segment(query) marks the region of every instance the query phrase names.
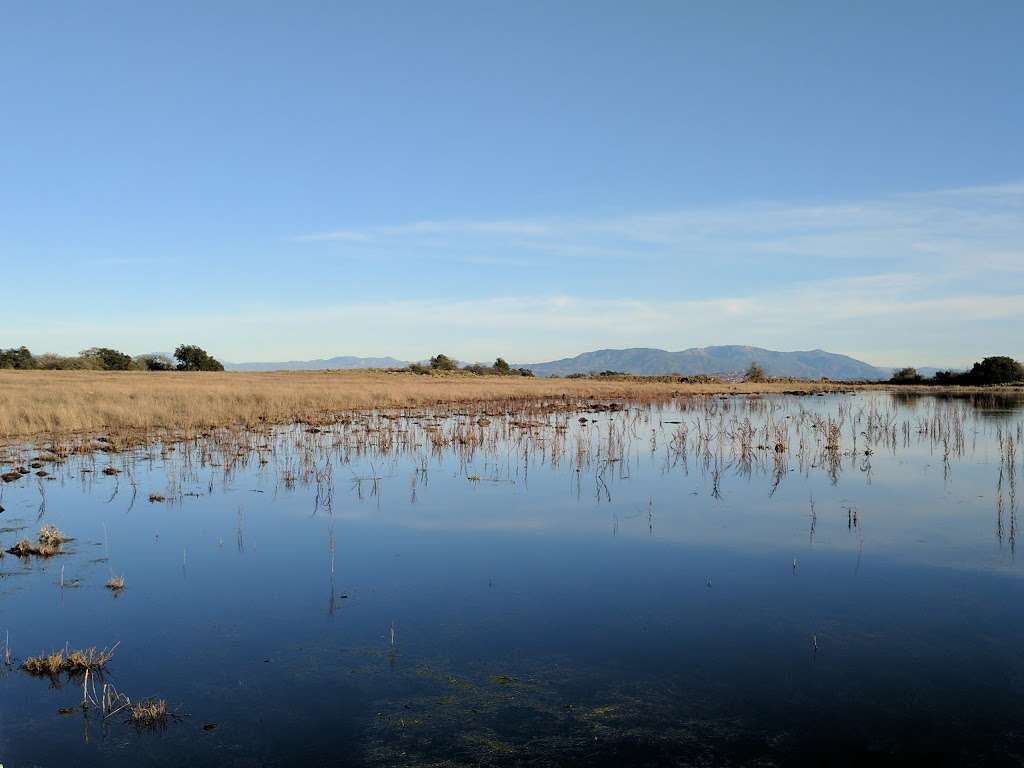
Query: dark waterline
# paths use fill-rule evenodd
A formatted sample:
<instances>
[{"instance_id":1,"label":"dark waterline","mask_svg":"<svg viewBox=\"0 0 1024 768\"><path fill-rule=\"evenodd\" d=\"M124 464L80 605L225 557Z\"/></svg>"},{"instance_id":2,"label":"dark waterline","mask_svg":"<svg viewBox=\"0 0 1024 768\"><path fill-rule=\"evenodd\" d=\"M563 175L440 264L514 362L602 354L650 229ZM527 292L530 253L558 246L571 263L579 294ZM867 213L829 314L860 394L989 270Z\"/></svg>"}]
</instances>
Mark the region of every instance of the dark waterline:
<instances>
[{"instance_id":1,"label":"dark waterline","mask_svg":"<svg viewBox=\"0 0 1024 768\"><path fill-rule=\"evenodd\" d=\"M8 630L16 663L0 677L0 761L5 765L599 765L863 763L1017 764L1024 755L1021 572L1016 560L1016 475L1022 471L1022 402L873 396L709 399L675 408L637 406L614 412L532 414L533 437L505 424L528 417L491 415L480 446L450 441L432 450L419 419L370 422L372 439L354 440L357 423L314 434L296 426L254 439L244 457L199 444L49 465L54 479L27 478L3 487L0 543L5 549L50 521L75 538L57 558L0 559L0 643ZM17 668L18 660L64 646L119 646L104 679L134 698L164 697L182 717L153 732L76 708L82 698L81 680L34 678ZM839 449L829 456L810 416L841 423ZM109 575L124 573L128 587L117 596L103 587ZM746 456L736 435L747 419L756 432ZM442 419L441 431L476 422L476 415ZM773 439L784 427L789 444L777 451ZM110 461L122 471L114 477L99 472Z\"/></svg>"}]
</instances>

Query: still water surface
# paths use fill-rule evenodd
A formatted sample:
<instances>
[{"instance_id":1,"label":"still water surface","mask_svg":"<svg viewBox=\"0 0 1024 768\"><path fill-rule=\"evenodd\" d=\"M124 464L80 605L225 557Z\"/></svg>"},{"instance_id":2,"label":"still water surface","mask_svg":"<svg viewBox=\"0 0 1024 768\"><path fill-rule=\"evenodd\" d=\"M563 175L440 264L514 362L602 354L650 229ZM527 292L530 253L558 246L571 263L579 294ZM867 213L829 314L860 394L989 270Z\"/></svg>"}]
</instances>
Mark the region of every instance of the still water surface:
<instances>
[{"instance_id":1,"label":"still water surface","mask_svg":"<svg viewBox=\"0 0 1024 768\"><path fill-rule=\"evenodd\" d=\"M1024 760L1024 568L1015 558L1024 404L1021 400L908 398L864 393L813 397L701 398L654 404L566 404L511 413L493 409L358 415L317 431L301 426L214 435L119 453L71 456L1 488L0 543L5 549L51 522L73 538L56 557L0 559L0 644L8 635L14 663L0 671L0 762L7 766L120 765L596 765L900 763L923 758L937 764L1011 765ZM163 729L136 729L123 716L81 711L82 678L29 676L20 661L65 646L118 646L102 681L135 700L159 696L177 713ZM103 584L123 573L127 587L115 594ZM5 470L38 454L9 455Z\"/></svg>"}]
</instances>

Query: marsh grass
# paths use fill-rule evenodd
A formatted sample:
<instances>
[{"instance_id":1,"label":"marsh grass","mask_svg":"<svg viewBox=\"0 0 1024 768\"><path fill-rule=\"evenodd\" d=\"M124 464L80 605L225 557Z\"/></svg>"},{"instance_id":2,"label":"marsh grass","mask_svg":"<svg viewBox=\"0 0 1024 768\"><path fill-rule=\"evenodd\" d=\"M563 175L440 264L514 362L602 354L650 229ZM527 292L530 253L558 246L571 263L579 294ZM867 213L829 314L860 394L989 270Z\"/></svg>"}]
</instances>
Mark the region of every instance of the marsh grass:
<instances>
[{"instance_id":1,"label":"marsh grass","mask_svg":"<svg viewBox=\"0 0 1024 768\"><path fill-rule=\"evenodd\" d=\"M124 576L111 576L105 584L106 588L114 592L118 592L124 589L126 584Z\"/></svg>"},{"instance_id":2,"label":"marsh grass","mask_svg":"<svg viewBox=\"0 0 1024 768\"><path fill-rule=\"evenodd\" d=\"M25 659L22 663L22 669L32 675L55 677L63 672L73 676L90 672L94 673L103 670L112 658L117 645L110 648L97 649L95 646L79 650L70 650L67 646L63 649Z\"/></svg>"},{"instance_id":3,"label":"marsh grass","mask_svg":"<svg viewBox=\"0 0 1024 768\"><path fill-rule=\"evenodd\" d=\"M150 728L157 729L165 727L168 719L168 710L166 701L162 699L155 699L151 698L142 700L131 705L130 712L130 721L139 728Z\"/></svg>"},{"instance_id":4,"label":"marsh grass","mask_svg":"<svg viewBox=\"0 0 1024 768\"><path fill-rule=\"evenodd\" d=\"M6 552L21 557L34 556L44 558L52 557L63 552L63 544L71 539L54 526L50 524L44 524L38 534L36 543L24 537Z\"/></svg>"},{"instance_id":5,"label":"marsh grass","mask_svg":"<svg viewBox=\"0 0 1024 768\"><path fill-rule=\"evenodd\" d=\"M178 373L170 376L143 372L57 371L4 371L0 371L0 436L65 435L102 432L106 448L121 449L139 439L139 433L164 429L200 430L211 427L299 422L313 425L328 422L340 412L356 409L423 406L440 403L507 402L567 396L642 401L679 394L702 394L740 392L824 391L849 388L845 385L815 382L685 382L676 377L608 377L600 379L535 379L523 377L453 375L419 376L409 373L319 371L256 373Z\"/></svg>"}]
</instances>

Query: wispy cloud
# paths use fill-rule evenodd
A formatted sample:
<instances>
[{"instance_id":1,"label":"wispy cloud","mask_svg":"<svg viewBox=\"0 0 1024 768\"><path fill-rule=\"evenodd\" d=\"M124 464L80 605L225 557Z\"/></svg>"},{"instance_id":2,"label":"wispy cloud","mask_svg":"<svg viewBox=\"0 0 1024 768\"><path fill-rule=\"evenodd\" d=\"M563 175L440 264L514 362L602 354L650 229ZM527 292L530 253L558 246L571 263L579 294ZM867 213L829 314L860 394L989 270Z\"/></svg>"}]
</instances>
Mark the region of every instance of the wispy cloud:
<instances>
[{"instance_id":1,"label":"wispy cloud","mask_svg":"<svg viewBox=\"0 0 1024 768\"><path fill-rule=\"evenodd\" d=\"M1016 271L1024 260L1024 182L902 195L844 204L821 205L760 203L635 213L597 217L552 217L516 220L450 221L419 221L406 224L297 236L295 240L306 242L331 242L375 248L399 248L406 253L441 250L454 259L484 252L518 253L538 260L543 254L578 260L615 258L696 260L725 256L735 260L765 258L845 260L894 259L920 264L938 259L950 263L980 262L990 269Z\"/></svg>"}]
</instances>

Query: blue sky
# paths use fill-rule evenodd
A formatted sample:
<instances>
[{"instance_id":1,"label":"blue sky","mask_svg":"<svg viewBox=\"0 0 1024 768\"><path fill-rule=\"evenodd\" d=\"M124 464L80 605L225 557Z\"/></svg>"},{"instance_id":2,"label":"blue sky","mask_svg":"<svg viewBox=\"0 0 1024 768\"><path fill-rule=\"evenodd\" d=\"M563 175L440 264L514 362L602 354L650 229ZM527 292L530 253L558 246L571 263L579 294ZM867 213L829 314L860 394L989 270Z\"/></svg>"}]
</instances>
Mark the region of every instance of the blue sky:
<instances>
[{"instance_id":1,"label":"blue sky","mask_svg":"<svg viewBox=\"0 0 1024 768\"><path fill-rule=\"evenodd\" d=\"M66 353L101 344L137 353L197 342L225 360L278 360L353 354L419 358L441 351L465 359L544 360L602 347L753 344L780 349L826 348L882 364L963 365L985 354L1024 353L1024 52L1024 3L985 3L389 2L6 3L0 36L0 345Z\"/></svg>"}]
</instances>

